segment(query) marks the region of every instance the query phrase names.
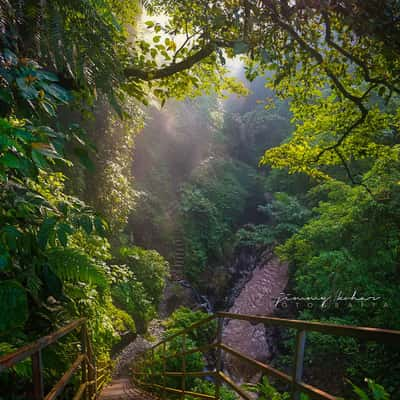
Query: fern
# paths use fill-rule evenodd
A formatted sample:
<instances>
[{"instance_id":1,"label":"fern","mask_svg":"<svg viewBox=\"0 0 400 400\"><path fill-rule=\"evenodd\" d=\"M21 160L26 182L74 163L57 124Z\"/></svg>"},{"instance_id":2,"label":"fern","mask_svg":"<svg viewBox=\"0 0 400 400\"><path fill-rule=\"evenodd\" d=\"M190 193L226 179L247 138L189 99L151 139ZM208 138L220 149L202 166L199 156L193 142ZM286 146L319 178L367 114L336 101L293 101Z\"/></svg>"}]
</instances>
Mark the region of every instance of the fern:
<instances>
[{"instance_id":1,"label":"fern","mask_svg":"<svg viewBox=\"0 0 400 400\"><path fill-rule=\"evenodd\" d=\"M95 264L91 258L88 255L77 249L65 248L54 248L47 251L47 255L50 269L63 281L88 283L104 289L108 287L108 283L105 272L99 265Z\"/></svg>"},{"instance_id":2,"label":"fern","mask_svg":"<svg viewBox=\"0 0 400 400\"><path fill-rule=\"evenodd\" d=\"M128 56L126 49L127 35L123 25L133 23L139 8L134 0L113 3L107 0L54 0L45 2L20 0L2 0L0 4L0 28L11 40L18 38L18 42L14 47L22 52L26 56L57 71L77 88L86 90L92 94L102 92L109 96L109 100L117 98L116 89L124 79L122 60Z\"/></svg>"}]
</instances>

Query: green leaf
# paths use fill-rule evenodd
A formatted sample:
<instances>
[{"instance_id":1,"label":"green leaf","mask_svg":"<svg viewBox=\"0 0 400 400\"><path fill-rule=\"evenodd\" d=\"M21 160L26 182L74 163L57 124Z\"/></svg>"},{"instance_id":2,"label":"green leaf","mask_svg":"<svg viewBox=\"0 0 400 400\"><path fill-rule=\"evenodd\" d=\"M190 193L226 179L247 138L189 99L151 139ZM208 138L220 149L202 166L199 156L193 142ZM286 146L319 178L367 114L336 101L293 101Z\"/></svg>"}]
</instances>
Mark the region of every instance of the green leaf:
<instances>
[{"instance_id":1,"label":"green leaf","mask_svg":"<svg viewBox=\"0 0 400 400\"><path fill-rule=\"evenodd\" d=\"M106 230L105 221L101 220L103 219L99 217L95 217L94 221L94 225L97 233L102 236L104 236L106 232L105 232Z\"/></svg>"},{"instance_id":2,"label":"green leaf","mask_svg":"<svg viewBox=\"0 0 400 400\"><path fill-rule=\"evenodd\" d=\"M64 223L60 223L57 230L57 235L60 242L64 247L66 247L68 243L68 235L72 234L73 232L73 230L68 224Z\"/></svg>"},{"instance_id":3,"label":"green leaf","mask_svg":"<svg viewBox=\"0 0 400 400\"><path fill-rule=\"evenodd\" d=\"M41 88L48 94L50 95L61 102L66 104L67 103L71 100L71 97L68 91L56 84L52 84L40 83Z\"/></svg>"},{"instance_id":4,"label":"green leaf","mask_svg":"<svg viewBox=\"0 0 400 400\"><path fill-rule=\"evenodd\" d=\"M26 292L20 283L15 280L6 280L0 282L0 332L10 331L11 330L23 326L27 319L28 315L28 305Z\"/></svg>"},{"instance_id":5,"label":"green leaf","mask_svg":"<svg viewBox=\"0 0 400 400\"><path fill-rule=\"evenodd\" d=\"M18 64L18 58L14 52L7 48L6 47L3 51L3 56L6 62L9 63L14 66Z\"/></svg>"},{"instance_id":6,"label":"green leaf","mask_svg":"<svg viewBox=\"0 0 400 400\"><path fill-rule=\"evenodd\" d=\"M8 254L4 254L4 253L0 255L0 271L4 269L8 266L9 262L10 259Z\"/></svg>"},{"instance_id":7,"label":"green leaf","mask_svg":"<svg viewBox=\"0 0 400 400\"><path fill-rule=\"evenodd\" d=\"M158 35L153 37L153 42L157 43L160 42L161 36Z\"/></svg>"},{"instance_id":8,"label":"green leaf","mask_svg":"<svg viewBox=\"0 0 400 400\"><path fill-rule=\"evenodd\" d=\"M47 161L43 155L39 152L35 150L32 150L32 158L36 165L40 168L44 169L48 168L49 165Z\"/></svg>"},{"instance_id":9,"label":"green leaf","mask_svg":"<svg viewBox=\"0 0 400 400\"><path fill-rule=\"evenodd\" d=\"M56 108L50 102L44 101L40 101L39 105L40 105L47 114L53 117L56 116Z\"/></svg>"},{"instance_id":10,"label":"green leaf","mask_svg":"<svg viewBox=\"0 0 400 400\"><path fill-rule=\"evenodd\" d=\"M80 217L79 222L80 225L84 230L89 236L91 234L93 230L93 226L92 219L89 215L84 214Z\"/></svg>"},{"instance_id":11,"label":"green leaf","mask_svg":"<svg viewBox=\"0 0 400 400\"><path fill-rule=\"evenodd\" d=\"M0 135L0 146L8 150L11 146L14 146L15 142L15 140L11 139L11 138L4 135Z\"/></svg>"},{"instance_id":12,"label":"green leaf","mask_svg":"<svg viewBox=\"0 0 400 400\"><path fill-rule=\"evenodd\" d=\"M17 241L21 236L21 232L18 231L14 226L10 225L9 225L2 228L2 232L4 233L7 243L8 247L12 250L15 250L17 247Z\"/></svg>"},{"instance_id":13,"label":"green leaf","mask_svg":"<svg viewBox=\"0 0 400 400\"><path fill-rule=\"evenodd\" d=\"M27 84L25 77L20 77L16 79L16 81L17 85L20 90L21 94L25 99L30 100L36 99L38 96L38 91L33 84Z\"/></svg>"},{"instance_id":14,"label":"green leaf","mask_svg":"<svg viewBox=\"0 0 400 400\"><path fill-rule=\"evenodd\" d=\"M25 141L31 142L34 137L30 132L25 129L14 129L13 132L14 135L19 138L24 140Z\"/></svg>"},{"instance_id":15,"label":"green leaf","mask_svg":"<svg viewBox=\"0 0 400 400\"><path fill-rule=\"evenodd\" d=\"M157 50L155 48L151 48L150 53L152 57L152 58L156 58L157 56Z\"/></svg>"},{"instance_id":16,"label":"green leaf","mask_svg":"<svg viewBox=\"0 0 400 400\"><path fill-rule=\"evenodd\" d=\"M68 243L68 237L65 231L59 228L57 231L57 235L60 242L62 246L66 247Z\"/></svg>"},{"instance_id":17,"label":"green leaf","mask_svg":"<svg viewBox=\"0 0 400 400\"><path fill-rule=\"evenodd\" d=\"M41 70L42 71L37 71L37 77L40 79L46 80L52 82L58 82L59 80L58 76L50 72Z\"/></svg>"},{"instance_id":18,"label":"green leaf","mask_svg":"<svg viewBox=\"0 0 400 400\"><path fill-rule=\"evenodd\" d=\"M366 381L370 390L373 394L373 396L374 400L390 400L390 396L389 395L386 391L384 387L376 383L372 380L367 378Z\"/></svg>"},{"instance_id":19,"label":"green leaf","mask_svg":"<svg viewBox=\"0 0 400 400\"><path fill-rule=\"evenodd\" d=\"M2 164L6 167L10 168L19 169L22 167L21 160L15 155L9 152L4 155L4 156L0 158L0 164Z\"/></svg>"},{"instance_id":20,"label":"green leaf","mask_svg":"<svg viewBox=\"0 0 400 400\"><path fill-rule=\"evenodd\" d=\"M50 235L52 232L57 222L57 218L55 217L49 217L44 220L39 230L38 236L38 240L39 246L43 249L45 248L48 242Z\"/></svg>"}]
</instances>

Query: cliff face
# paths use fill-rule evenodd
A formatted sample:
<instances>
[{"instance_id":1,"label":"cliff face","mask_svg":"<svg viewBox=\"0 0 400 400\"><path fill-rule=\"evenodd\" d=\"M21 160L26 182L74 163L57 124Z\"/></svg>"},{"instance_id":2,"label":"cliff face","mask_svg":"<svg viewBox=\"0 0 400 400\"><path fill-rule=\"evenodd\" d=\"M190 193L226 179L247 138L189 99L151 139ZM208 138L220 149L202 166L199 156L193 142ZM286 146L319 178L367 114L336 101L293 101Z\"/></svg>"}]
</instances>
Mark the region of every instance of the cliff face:
<instances>
[{"instance_id":1,"label":"cliff face","mask_svg":"<svg viewBox=\"0 0 400 400\"><path fill-rule=\"evenodd\" d=\"M236 289L237 295L229 309L231 313L273 315L275 311L274 300L285 288L288 282L288 267L286 263L281 263L272 251L265 251L258 259L252 269L246 275L247 281ZM255 325L246 321L230 320L224 325L223 338L224 343L259 361L268 362L274 354L275 350L274 338L274 328L267 328L262 324ZM239 381L248 381L257 380L257 372L244 363L227 353L224 358L224 368L230 375Z\"/></svg>"}]
</instances>

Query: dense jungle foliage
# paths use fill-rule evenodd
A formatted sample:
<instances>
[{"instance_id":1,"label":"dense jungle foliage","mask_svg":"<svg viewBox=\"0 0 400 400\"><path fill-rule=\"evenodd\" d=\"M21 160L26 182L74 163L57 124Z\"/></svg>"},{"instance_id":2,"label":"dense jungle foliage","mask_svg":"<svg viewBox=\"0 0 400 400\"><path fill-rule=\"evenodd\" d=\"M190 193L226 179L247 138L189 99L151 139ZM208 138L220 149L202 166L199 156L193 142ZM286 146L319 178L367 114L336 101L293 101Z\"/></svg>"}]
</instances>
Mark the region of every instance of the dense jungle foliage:
<instances>
[{"instance_id":1,"label":"dense jungle foliage","mask_svg":"<svg viewBox=\"0 0 400 400\"><path fill-rule=\"evenodd\" d=\"M400 3L396 0L377 1L251 0L208 1L190 0L114 1L2 0L0 10L0 355L5 354L81 316L87 317L99 365L108 363L111 349L124 331L144 332L149 321L155 316L168 272L174 234L184 236L186 277L196 286L203 288L240 248L271 249L290 264L290 294L334 298L339 294L379 298L367 306L290 309L291 316L341 323L400 329L398 289L399 279L399 183ZM349 391L364 399L377 392L388 398L380 385L395 399L400 397L400 354L395 348L311 336L307 362L310 374L328 359L327 376L350 378ZM46 388L61 376L77 351L77 337L70 337L43 352ZM30 362L24 362L0 376L1 397L18 386L21 398L29 397ZM166 106L175 119L162 121L172 134L157 143L157 110L145 109L143 105ZM182 310L166 325L172 330L191 319ZM286 336L279 361L284 366L294 338ZM244 68L246 81L229 73L235 63ZM194 381L189 385L211 392L212 382ZM221 100L229 91L243 96L253 90L251 97ZM267 381L255 390L275 396ZM205 366L200 356L190 361L196 370ZM141 140L147 152L133 154ZM145 122L145 114L152 113L155 121ZM169 98L185 100L183 104L167 102ZM136 136L147 122L142 139ZM199 338L189 338L194 347Z\"/></svg>"},{"instance_id":2,"label":"dense jungle foliage","mask_svg":"<svg viewBox=\"0 0 400 400\"><path fill-rule=\"evenodd\" d=\"M155 251L132 246L122 233L135 202L135 191L130 175L134 136L141 126L142 113L130 94L118 105L115 97L123 95L116 77L115 59L119 59L116 43L127 39L128 33L124 27L125 20L133 23L140 10L134 1L115 8L111 3L59 2L40 6L34 2L7 2L1 4L1 67L0 174L1 178L0 237L0 354L6 354L82 316L87 317L98 364L107 365L113 344L120 340L120 333L144 331L148 322L154 317L168 270L168 263ZM67 365L76 357L78 338L71 335L43 352L43 362L46 367L45 384L49 386L65 372ZM26 361L0 376L1 398L17 386L23 399L29 397L30 363ZM96 26L99 40L93 41L91 26Z\"/></svg>"}]
</instances>

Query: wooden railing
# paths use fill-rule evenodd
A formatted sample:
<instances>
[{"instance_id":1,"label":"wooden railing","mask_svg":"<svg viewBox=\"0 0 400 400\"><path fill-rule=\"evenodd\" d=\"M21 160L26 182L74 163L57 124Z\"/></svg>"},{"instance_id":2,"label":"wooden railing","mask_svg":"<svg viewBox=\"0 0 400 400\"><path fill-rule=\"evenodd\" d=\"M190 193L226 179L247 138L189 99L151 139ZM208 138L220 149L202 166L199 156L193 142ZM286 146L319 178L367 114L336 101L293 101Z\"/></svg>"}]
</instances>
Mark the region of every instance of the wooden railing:
<instances>
[{"instance_id":1,"label":"wooden railing","mask_svg":"<svg viewBox=\"0 0 400 400\"><path fill-rule=\"evenodd\" d=\"M400 331L374 328L331 324L252 315L244 315L220 312L198 322L158 343L143 354L141 360L133 371L136 382L140 385L161 391L164 400L167 392L181 395L183 399L185 395L212 400L220 400L220 387L222 383L226 383L241 397L247 400L252 400L251 396L222 371L222 352L228 353L249 364L264 373L290 385L292 400L299 400L301 392L307 394L311 399L322 400L337 400L340 399L318 388L303 382L303 367L306 338L306 332L318 332L329 335L354 337L360 339L388 344L400 345ZM296 348L293 363L293 373L289 375L266 364L258 361L223 343L222 338L223 321L228 319L242 320L254 323L262 323L268 326L277 326L290 328L296 330ZM186 349L186 338L190 332L216 319L218 320L217 336L215 342L202 347L191 349ZM186 371L186 365L185 356L192 353L208 351L212 349L216 349L216 369L212 371L203 371L191 372ZM187 376L212 376L215 380L215 394L211 395L189 391L185 388ZM172 354L167 354L167 344L178 336L182 336L182 351ZM166 371L166 359L182 357L181 371ZM166 376L182 377L181 388L179 389L166 386ZM161 346L162 372L155 371L155 351ZM140 366L148 368L150 372L143 371ZM147 382L140 378L145 377Z\"/></svg>"},{"instance_id":2,"label":"wooden railing","mask_svg":"<svg viewBox=\"0 0 400 400\"><path fill-rule=\"evenodd\" d=\"M0 373L5 370L30 357L32 362L33 400L52 400L57 398L63 391L75 373L80 369L82 374L81 379L81 383L72 400L78 400L82 398L86 400L90 400L97 397L97 387L96 367L93 352L89 338L86 323L86 319L82 318L71 323L55 332L19 349L12 353L0 357ZM77 356L71 366L54 386L48 394L44 395L43 373L42 354L42 350L48 346L56 342L62 337L80 328L81 346L81 351Z\"/></svg>"}]
</instances>

